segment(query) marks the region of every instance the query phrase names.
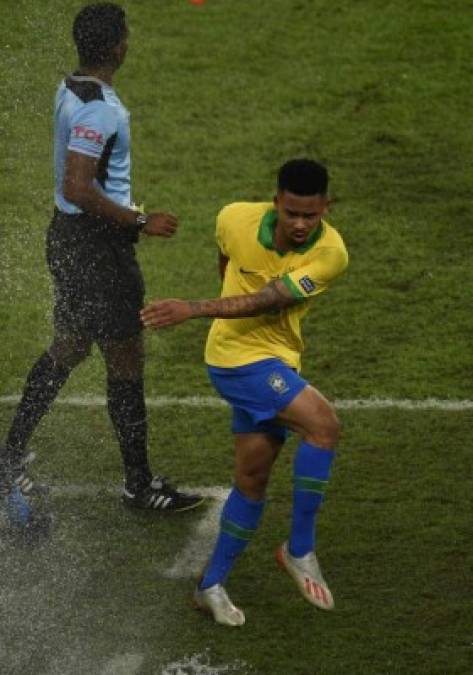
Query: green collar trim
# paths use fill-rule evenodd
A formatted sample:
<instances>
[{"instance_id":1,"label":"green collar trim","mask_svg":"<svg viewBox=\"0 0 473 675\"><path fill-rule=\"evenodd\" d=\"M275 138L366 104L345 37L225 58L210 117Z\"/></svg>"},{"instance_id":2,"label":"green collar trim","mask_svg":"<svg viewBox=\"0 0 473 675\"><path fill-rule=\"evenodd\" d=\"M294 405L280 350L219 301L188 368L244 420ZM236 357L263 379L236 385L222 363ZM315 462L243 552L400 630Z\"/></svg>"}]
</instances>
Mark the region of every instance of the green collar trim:
<instances>
[{"instance_id":1,"label":"green collar trim","mask_svg":"<svg viewBox=\"0 0 473 675\"><path fill-rule=\"evenodd\" d=\"M283 252L274 247L273 240L274 232L277 222L277 213L276 209L270 209L262 217L258 233L258 241L266 248L270 250L274 250L278 255L282 257L289 252L294 252L300 254L304 253L312 247L319 239L323 232L324 228L322 223L313 231L305 243L299 246L296 246L288 250Z\"/></svg>"}]
</instances>

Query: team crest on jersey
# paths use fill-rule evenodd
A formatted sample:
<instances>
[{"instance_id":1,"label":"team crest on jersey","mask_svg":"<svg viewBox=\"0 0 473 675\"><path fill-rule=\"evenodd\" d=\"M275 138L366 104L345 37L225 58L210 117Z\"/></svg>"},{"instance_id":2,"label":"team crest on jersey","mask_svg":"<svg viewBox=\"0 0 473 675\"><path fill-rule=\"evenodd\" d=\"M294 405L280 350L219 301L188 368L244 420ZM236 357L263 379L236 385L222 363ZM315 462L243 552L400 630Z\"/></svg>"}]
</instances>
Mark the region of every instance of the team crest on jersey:
<instances>
[{"instance_id":1,"label":"team crest on jersey","mask_svg":"<svg viewBox=\"0 0 473 675\"><path fill-rule=\"evenodd\" d=\"M268 382L271 387L276 393L281 394L285 393L290 389L283 377L279 373L275 372L268 377Z\"/></svg>"},{"instance_id":2,"label":"team crest on jersey","mask_svg":"<svg viewBox=\"0 0 473 675\"><path fill-rule=\"evenodd\" d=\"M316 286L310 278L307 275L298 280L300 285L306 293L310 293L314 291L316 287Z\"/></svg>"}]
</instances>

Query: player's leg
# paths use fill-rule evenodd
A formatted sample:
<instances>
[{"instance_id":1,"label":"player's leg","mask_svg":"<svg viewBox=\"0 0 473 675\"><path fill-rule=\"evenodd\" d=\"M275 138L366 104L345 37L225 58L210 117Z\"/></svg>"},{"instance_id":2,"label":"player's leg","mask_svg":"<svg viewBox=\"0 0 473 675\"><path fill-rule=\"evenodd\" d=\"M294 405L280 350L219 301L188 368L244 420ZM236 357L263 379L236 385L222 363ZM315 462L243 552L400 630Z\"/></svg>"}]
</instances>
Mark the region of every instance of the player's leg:
<instances>
[{"instance_id":1,"label":"player's leg","mask_svg":"<svg viewBox=\"0 0 473 675\"><path fill-rule=\"evenodd\" d=\"M25 449L30 437L42 418L47 413L73 368L89 354L91 344L89 339L63 335L55 337L49 349L41 355L28 374L21 399L16 411L1 454L0 469L0 487L5 494L9 522L16 527L31 524L34 520L32 506L27 496L33 492L33 483L27 472L28 465L34 457L34 453L27 453ZM38 512L35 517L37 521L40 517Z\"/></svg>"},{"instance_id":2,"label":"player's leg","mask_svg":"<svg viewBox=\"0 0 473 675\"><path fill-rule=\"evenodd\" d=\"M127 339L121 340L99 340L99 346L105 361L107 376L107 403L109 415L116 433L123 459L125 474L129 482L133 480L140 484L148 484L152 478L147 455L147 421L144 392L143 372L144 362L144 351L142 334L140 333Z\"/></svg>"},{"instance_id":3,"label":"player's leg","mask_svg":"<svg viewBox=\"0 0 473 675\"><path fill-rule=\"evenodd\" d=\"M301 439L294 460L294 507L289 549L292 555L300 557L316 548L316 533L315 522L317 512L322 502L324 493L328 483L331 465L335 456L334 452L339 433L339 423L333 407L315 388L308 386L277 416L281 421L300 435Z\"/></svg>"},{"instance_id":4,"label":"player's leg","mask_svg":"<svg viewBox=\"0 0 473 675\"><path fill-rule=\"evenodd\" d=\"M245 619L242 611L234 606L223 588L225 580L241 554L246 548L259 525L264 508L266 488L273 465L283 444L283 438L264 433L244 433L235 435L236 464L234 485L224 505L221 516L219 534L212 554L197 588L194 598L197 607L210 611L217 622L229 625L242 625Z\"/></svg>"},{"instance_id":5,"label":"player's leg","mask_svg":"<svg viewBox=\"0 0 473 675\"><path fill-rule=\"evenodd\" d=\"M119 444L123 461L125 477L125 486L123 496L124 503L137 508L154 510L166 512L190 510L203 502L202 496L180 492L175 489L163 478L153 477L149 464L147 442L147 414L145 402L143 372L144 374L144 349L142 332L125 339L100 339L98 343L106 364L107 376L107 404L109 413Z\"/></svg>"},{"instance_id":6,"label":"player's leg","mask_svg":"<svg viewBox=\"0 0 473 675\"><path fill-rule=\"evenodd\" d=\"M74 230L75 220L56 211L48 229L46 248L46 255L50 272L53 278L55 295L54 314L54 339L48 350L42 354L29 373L21 400L7 438L6 446L9 455L21 454L29 437L39 421L49 408L74 367L90 353L91 339L83 324L83 318L89 314L88 304L84 303L82 290L88 251L83 252L79 244L80 238Z\"/></svg>"},{"instance_id":7,"label":"player's leg","mask_svg":"<svg viewBox=\"0 0 473 675\"><path fill-rule=\"evenodd\" d=\"M266 488L273 464L282 446L282 439L262 433L235 434L236 467L234 485L224 505L221 516L220 529L216 545L199 585L202 590L218 583L222 584L239 556L243 552L257 528L264 509Z\"/></svg>"},{"instance_id":8,"label":"player's leg","mask_svg":"<svg viewBox=\"0 0 473 675\"><path fill-rule=\"evenodd\" d=\"M43 416L47 413L61 388L67 380L73 368L81 362L90 352L91 342L86 338L62 335L55 337L49 349L42 354L32 367L27 377L22 396L9 431L6 442L6 450L13 460L19 460L33 431Z\"/></svg>"},{"instance_id":9,"label":"player's leg","mask_svg":"<svg viewBox=\"0 0 473 675\"><path fill-rule=\"evenodd\" d=\"M301 438L294 460L294 478L292 522L289 541L278 549L278 560L294 578L304 596L312 603L324 609L331 609L333 605L333 598L321 574L315 554L316 544L316 525L317 517L329 479L331 466L334 458L334 450L339 436L339 423L333 406L314 388L307 385L287 407L278 414L278 419L299 434Z\"/></svg>"},{"instance_id":10,"label":"player's leg","mask_svg":"<svg viewBox=\"0 0 473 675\"><path fill-rule=\"evenodd\" d=\"M32 485L26 474L26 466L32 454L25 455L25 447L36 426L49 409L73 368L90 353L92 339L86 328L87 318L91 312L88 298L84 296L84 279L88 279L89 253L94 251L93 247L89 250L83 247L83 235L88 237L90 228L82 228L78 219L56 211L48 229L46 251L48 265L54 281L55 298L54 313L54 328L55 336L52 344L46 352L42 354L29 373L21 400L15 414L6 442L3 471L9 481L14 480L15 490L20 487L25 492L30 492ZM12 504L18 504L18 513L27 512L20 491Z\"/></svg>"}]
</instances>

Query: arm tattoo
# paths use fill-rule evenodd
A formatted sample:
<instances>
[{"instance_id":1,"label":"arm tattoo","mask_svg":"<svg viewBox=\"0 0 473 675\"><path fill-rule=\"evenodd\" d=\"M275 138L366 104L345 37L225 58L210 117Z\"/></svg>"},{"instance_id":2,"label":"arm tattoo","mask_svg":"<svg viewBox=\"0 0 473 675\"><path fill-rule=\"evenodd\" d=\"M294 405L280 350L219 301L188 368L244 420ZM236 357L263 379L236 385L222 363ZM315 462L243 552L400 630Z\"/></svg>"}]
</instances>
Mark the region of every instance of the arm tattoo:
<instances>
[{"instance_id":1,"label":"arm tattoo","mask_svg":"<svg viewBox=\"0 0 473 675\"><path fill-rule=\"evenodd\" d=\"M296 303L297 299L288 297L282 293L277 284L277 279L264 286L259 292L244 295L232 296L215 299L190 301L192 317L233 318L248 317L257 316L269 312L286 308Z\"/></svg>"}]
</instances>

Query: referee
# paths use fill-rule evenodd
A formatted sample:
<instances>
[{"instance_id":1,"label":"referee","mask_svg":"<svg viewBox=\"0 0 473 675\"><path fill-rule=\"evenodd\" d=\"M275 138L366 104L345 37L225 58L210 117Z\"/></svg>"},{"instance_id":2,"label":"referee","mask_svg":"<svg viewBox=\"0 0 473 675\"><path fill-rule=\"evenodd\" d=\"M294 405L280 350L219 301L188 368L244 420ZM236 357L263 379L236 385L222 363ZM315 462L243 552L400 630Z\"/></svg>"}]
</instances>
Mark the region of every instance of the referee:
<instances>
[{"instance_id":1,"label":"referee","mask_svg":"<svg viewBox=\"0 0 473 675\"><path fill-rule=\"evenodd\" d=\"M106 365L108 411L118 439L124 464L125 484L122 498L126 504L138 508L172 512L194 508L202 502L202 497L178 492L162 478L152 476L147 457L147 424L143 381L144 351L140 313L144 297L143 277L135 257L134 245L141 234L168 238L176 234L177 217L164 213L140 213L132 207L130 181L130 144L129 115L112 86L113 75L124 61L128 46L128 31L125 10L113 3L96 3L84 7L74 19L73 36L78 53L79 69L61 82L56 94L54 124L55 210L47 235L46 249L48 265L53 278L55 295L53 342L31 369L18 407L1 454L0 487L7 499L10 524L30 527L36 518L29 499L33 485L26 471L30 456L24 451L30 436L55 399L74 368L90 354L93 343L98 345Z\"/></svg>"}]
</instances>

